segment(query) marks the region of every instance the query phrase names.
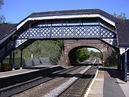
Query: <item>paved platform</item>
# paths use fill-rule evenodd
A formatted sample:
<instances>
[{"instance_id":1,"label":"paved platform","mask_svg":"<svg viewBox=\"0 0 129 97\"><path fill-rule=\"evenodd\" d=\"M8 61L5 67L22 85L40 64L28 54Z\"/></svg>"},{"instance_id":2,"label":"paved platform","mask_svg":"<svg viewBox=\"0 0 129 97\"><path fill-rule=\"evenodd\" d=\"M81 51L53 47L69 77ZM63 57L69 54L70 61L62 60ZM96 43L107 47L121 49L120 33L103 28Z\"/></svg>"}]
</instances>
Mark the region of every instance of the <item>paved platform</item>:
<instances>
[{"instance_id":1,"label":"paved platform","mask_svg":"<svg viewBox=\"0 0 129 97\"><path fill-rule=\"evenodd\" d=\"M44 69L57 67L60 65L52 65L54 66L50 65L43 65L45 66L41 65L43 66L38 66L36 68L38 67L38 69L36 69L33 67L33 69L22 69L9 71L4 72L0 72L0 78L4 78L8 77L13 76L24 74L25 74L38 71L41 69Z\"/></svg>"},{"instance_id":2,"label":"paved platform","mask_svg":"<svg viewBox=\"0 0 129 97\"><path fill-rule=\"evenodd\" d=\"M37 69L31 69L33 70L29 69L18 69L20 70L16 70L4 72L0 72L0 78L4 78L12 76L16 76L17 75L29 73L34 72L39 70Z\"/></svg>"},{"instance_id":3,"label":"paved platform","mask_svg":"<svg viewBox=\"0 0 129 97\"><path fill-rule=\"evenodd\" d=\"M125 95L125 97L129 97L129 80L128 82L124 82L119 79L117 79L117 81L119 84Z\"/></svg>"},{"instance_id":4,"label":"paved platform","mask_svg":"<svg viewBox=\"0 0 129 97\"><path fill-rule=\"evenodd\" d=\"M120 74L119 71L115 70L117 69L107 68L103 68L105 69L101 69L99 70L97 75L92 85L91 86L91 87L87 96L84 97L129 97L129 82L123 82L123 81L119 79Z\"/></svg>"}]
</instances>

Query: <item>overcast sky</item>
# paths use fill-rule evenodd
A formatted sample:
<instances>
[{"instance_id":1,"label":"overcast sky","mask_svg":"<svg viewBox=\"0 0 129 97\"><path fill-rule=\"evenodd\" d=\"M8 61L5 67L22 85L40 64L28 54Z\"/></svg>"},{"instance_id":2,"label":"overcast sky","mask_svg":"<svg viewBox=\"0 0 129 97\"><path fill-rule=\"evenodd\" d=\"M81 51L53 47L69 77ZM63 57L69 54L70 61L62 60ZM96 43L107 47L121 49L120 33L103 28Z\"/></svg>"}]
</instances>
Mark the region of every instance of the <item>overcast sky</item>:
<instances>
[{"instance_id":1,"label":"overcast sky","mask_svg":"<svg viewBox=\"0 0 129 97\"><path fill-rule=\"evenodd\" d=\"M39 12L61 10L79 9L101 9L107 12L112 14L115 13L120 14L121 12L126 14L126 17L129 18L129 0L4 0L4 6L3 4L1 11L0 9L0 14L4 15L6 19L6 22L17 23L19 22L29 15L34 12Z\"/></svg>"}]
</instances>

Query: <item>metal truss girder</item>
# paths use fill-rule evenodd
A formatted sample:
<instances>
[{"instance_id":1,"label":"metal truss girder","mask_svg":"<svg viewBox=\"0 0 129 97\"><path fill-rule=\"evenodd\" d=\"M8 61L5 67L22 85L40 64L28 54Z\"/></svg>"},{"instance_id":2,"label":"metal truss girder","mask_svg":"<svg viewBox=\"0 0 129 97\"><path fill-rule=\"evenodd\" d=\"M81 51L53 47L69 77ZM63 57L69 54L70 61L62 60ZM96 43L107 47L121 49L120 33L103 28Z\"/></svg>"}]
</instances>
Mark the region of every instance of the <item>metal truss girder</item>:
<instances>
[{"instance_id":1,"label":"metal truss girder","mask_svg":"<svg viewBox=\"0 0 129 97\"><path fill-rule=\"evenodd\" d=\"M116 37L115 33L99 25L75 25L75 26L73 25L71 26L45 26L39 27L39 26L31 28L30 28L22 33L18 38L19 39L37 39L35 38L40 39L55 38L60 38L58 39L63 38L92 38L111 39Z\"/></svg>"}]
</instances>

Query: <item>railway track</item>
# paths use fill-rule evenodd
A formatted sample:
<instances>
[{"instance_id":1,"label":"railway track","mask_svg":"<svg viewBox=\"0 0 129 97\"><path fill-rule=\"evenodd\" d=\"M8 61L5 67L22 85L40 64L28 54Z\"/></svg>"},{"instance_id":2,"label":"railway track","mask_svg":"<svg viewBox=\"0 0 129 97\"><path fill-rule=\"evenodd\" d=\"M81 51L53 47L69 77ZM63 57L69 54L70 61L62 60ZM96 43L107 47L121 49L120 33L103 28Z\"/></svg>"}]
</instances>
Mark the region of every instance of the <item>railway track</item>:
<instances>
[{"instance_id":1,"label":"railway track","mask_svg":"<svg viewBox=\"0 0 129 97\"><path fill-rule=\"evenodd\" d=\"M89 74L95 72L95 68L94 70L93 67L89 66L76 66L72 67L58 70L53 70L52 68L51 72L48 70L42 74L40 74L44 72L38 72L39 76L38 76L35 78L28 80L16 83L16 84L9 85L2 88L0 88L0 97L11 97L9 96L16 97L49 97L75 97L82 97L76 95L82 95L85 91L87 87L88 86L90 81L93 76L93 74ZM44 96L48 93L52 91L57 87L58 87L63 84L66 85L63 83L68 83L69 80L76 80L72 82L63 90L59 92L61 93L55 94L58 96ZM34 91L38 91L33 93L33 89L35 89ZM29 91L31 90L32 96ZM40 88L44 89L46 90L41 90ZM38 88L38 89L36 88L37 86ZM49 71L48 73L46 72ZM81 73L83 72L84 74ZM79 84L82 83L84 84ZM84 72L85 70L85 74ZM35 94L36 93L38 94ZM73 95L75 96L72 96Z\"/></svg>"},{"instance_id":2,"label":"railway track","mask_svg":"<svg viewBox=\"0 0 129 97\"><path fill-rule=\"evenodd\" d=\"M0 97L8 97L12 96L16 94L32 88L41 84L49 81L54 79L60 75L61 76L65 75L65 74L75 70L81 67L76 66L78 67L73 67L65 69L54 71L53 69L50 74L50 71L49 73L45 72L46 73L42 75L40 74L41 72L38 73L40 76L37 77L32 79L20 82L14 84L14 83L11 85L7 85L9 86L5 85L0 86L3 88L0 88Z\"/></svg>"},{"instance_id":3,"label":"railway track","mask_svg":"<svg viewBox=\"0 0 129 97\"><path fill-rule=\"evenodd\" d=\"M83 75L80 75L79 79L76 81L64 91L60 94L59 93L58 97L83 97L85 92L89 85L89 84L94 76L95 75L96 67L91 67L90 69L86 71Z\"/></svg>"},{"instance_id":4,"label":"railway track","mask_svg":"<svg viewBox=\"0 0 129 97\"><path fill-rule=\"evenodd\" d=\"M93 78L96 71L96 67L94 66L86 66L88 67L83 67L83 69L79 72L77 73L76 71L75 75L67 80L59 86L47 93L39 97L82 97L84 93L88 87L89 84L92 79Z\"/></svg>"}]
</instances>

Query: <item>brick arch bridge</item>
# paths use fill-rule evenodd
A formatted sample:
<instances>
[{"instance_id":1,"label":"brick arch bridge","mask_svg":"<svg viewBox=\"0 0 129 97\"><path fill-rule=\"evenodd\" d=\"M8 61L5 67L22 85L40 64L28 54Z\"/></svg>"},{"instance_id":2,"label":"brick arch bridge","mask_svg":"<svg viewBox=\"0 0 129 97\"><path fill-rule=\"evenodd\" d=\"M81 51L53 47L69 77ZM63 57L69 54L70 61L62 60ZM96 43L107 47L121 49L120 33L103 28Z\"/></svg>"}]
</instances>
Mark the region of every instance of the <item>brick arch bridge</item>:
<instances>
[{"instance_id":1,"label":"brick arch bridge","mask_svg":"<svg viewBox=\"0 0 129 97\"><path fill-rule=\"evenodd\" d=\"M64 64L69 64L68 53L74 48L80 46L92 46L99 49L103 52L103 59L105 64L113 62L112 58L113 59L117 59L118 57L117 48L120 52L118 53L122 55L125 57L120 59L124 61L119 68L124 71L125 76L124 74L125 79L127 79L127 69L129 60L128 56L127 51L129 48L129 21L128 19L124 20L119 19L101 10L97 9L83 9L81 10L73 10L57 11L43 12L33 13L14 26L13 27L13 24L11 28L7 26L5 27L1 25L0 26L0 32L1 30L0 37L0 64L2 64L4 59L8 56L10 56L9 61L12 66L12 68L15 63L15 49L19 48L21 50L20 53L20 65L22 68L22 55L23 49L31 43L29 40L34 40L38 39L47 40L56 40L54 39L64 40L65 47L60 62L61 64L64 60Z\"/></svg>"},{"instance_id":2,"label":"brick arch bridge","mask_svg":"<svg viewBox=\"0 0 129 97\"><path fill-rule=\"evenodd\" d=\"M81 40L83 39L79 39L77 40L64 40L64 50L62 54L60 61L59 59L59 64L61 64L70 65L70 61L69 54L73 49L80 47L92 47L97 49L101 52L103 56L102 60L104 64L102 65L115 64L111 62L113 61L110 61L111 57L112 58L115 60L119 59L118 58L118 54L119 55L118 49L115 48L110 45L105 43L104 41L97 39L85 39Z\"/></svg>"}]
</instances>

